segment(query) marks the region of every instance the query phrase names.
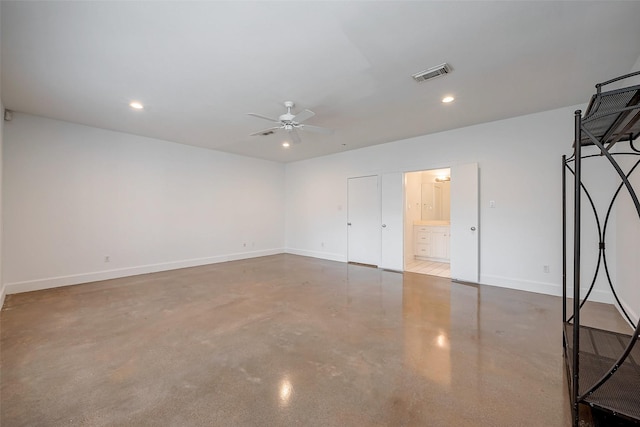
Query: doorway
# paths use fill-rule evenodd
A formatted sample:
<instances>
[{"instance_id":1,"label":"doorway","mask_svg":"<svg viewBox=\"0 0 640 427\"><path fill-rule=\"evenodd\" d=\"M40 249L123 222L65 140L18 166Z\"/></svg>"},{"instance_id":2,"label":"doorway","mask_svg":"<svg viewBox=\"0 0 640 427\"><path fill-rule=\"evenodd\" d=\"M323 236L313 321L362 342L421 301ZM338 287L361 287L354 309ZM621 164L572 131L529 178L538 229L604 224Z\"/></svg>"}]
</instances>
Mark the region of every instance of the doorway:
<instances>
[{"instance_id":1,"label":"doorway","mask_svg":"<svg viewBox=\"0 0 640 427\"><path fill-rule=\"evenodd\" d=\"M370 265L393 271L403 271L403 196L403 174L400 172L384 173L379 176L371 176L348 178L348 203L347 224L348 228L347 245L348 262Z\"/></svg>"},{"instance_id":2,"label":"doorway","mask_svg":"<svg viewBox=\"0 0 640 427\"><path fill-rule=\"evenodd\" d=\"M438 275L462 282L479 283L479 210L478 200L479 180L479 169L477 163L453 165L449 168L402 173L391 173L353 178L348 178L348 218L347 261L366 264L396 271L412 271L424 274Z\"/></svg>"},{"instance_id":3,"label":"doorway","mask_svg":"<svg viewBox=\"0 0 640 427\"><path fill-rule=\"evenodd\" d=\"M348 245L347 250L348 262L378 266L380 257L380 198L378 176L374 175L348 179L348 198L347 213Z\"/></svg>"},{"instance_id":4,"label":"doorway","mask_svg":"<svg viewBox=\"0 0 640 427\"><path fill-rule=\"evenodd\" d=\"M451 207L451 170L446 168L405 173L404 248L404 271L451 278L450 263Z\"/></svg>"}]
</instances>

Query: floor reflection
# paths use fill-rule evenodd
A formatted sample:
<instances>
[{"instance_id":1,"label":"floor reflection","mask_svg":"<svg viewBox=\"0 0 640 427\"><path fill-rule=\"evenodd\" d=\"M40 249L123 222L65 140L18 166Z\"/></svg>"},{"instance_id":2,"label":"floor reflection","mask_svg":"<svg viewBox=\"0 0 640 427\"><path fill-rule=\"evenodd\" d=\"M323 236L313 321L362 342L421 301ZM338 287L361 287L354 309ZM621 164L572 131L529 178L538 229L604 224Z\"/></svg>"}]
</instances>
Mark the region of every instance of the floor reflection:
<instances>
[{"instance_id":1,"label":"floor reflection","mask_svg":"<svg viewBox=\"0 0 640 427\"><path fill-rule=\"evenodd\" d=\"M424 285L409 279L404 282L403 290L404 338L406 363L415 371L426 378L442 385L451 385L451 351L448 338L450 330L450 307L449 302L450 294L446 288L429 298L425 298Z\"/></svg>"},{"instance_id":2,"label":"floor reflection","mask_svg":"<svg viewBox=\"0 0 640 427\"><path fill-rule=\"evenodd\" d=\"M280 382L279 387L279 402L281 407L285 407L289 405L292 395L293 391L293 387L291 382L286 375Z\"/></svg>"},{"instance_id":3,"label":"floor reflection","mask_svg":"<svg viewBox=\"0 0 640 427\"><path fill-rule=\"evenodd\" d=\"M405 361L412 369L427 379L441 385L450 386L456 362L468 364L472 360L480 357L477 345L471 346L465 344L463 349L455 346L470 341L476 343L480 342L480 316L479 302L480 296L478 287L448 281L424 282L411 275L405 275L403 286L403 304ZM470 379L465 378L465 384Z\"/></svg>"}]
</instances>

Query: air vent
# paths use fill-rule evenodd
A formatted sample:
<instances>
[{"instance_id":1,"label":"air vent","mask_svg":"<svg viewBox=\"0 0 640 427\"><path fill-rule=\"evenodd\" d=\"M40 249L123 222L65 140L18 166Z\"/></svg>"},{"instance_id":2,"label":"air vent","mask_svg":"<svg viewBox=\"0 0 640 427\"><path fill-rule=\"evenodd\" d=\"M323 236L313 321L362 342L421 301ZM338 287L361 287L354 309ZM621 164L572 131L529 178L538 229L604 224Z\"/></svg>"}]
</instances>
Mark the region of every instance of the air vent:
<instances>
[{"instance_id":1,"label":"air vent","mask_svg":"<svg viewBox=\"0 0 640 427\"><path fill-rule=\"evenodd\" d=\"M428 69L420 72L411 76L418 82L422 82L426 80L432 79L449 73L452 71L450 66L446 63L441 64L441 65L434 67Z\"/></svg>"}]
</instances>

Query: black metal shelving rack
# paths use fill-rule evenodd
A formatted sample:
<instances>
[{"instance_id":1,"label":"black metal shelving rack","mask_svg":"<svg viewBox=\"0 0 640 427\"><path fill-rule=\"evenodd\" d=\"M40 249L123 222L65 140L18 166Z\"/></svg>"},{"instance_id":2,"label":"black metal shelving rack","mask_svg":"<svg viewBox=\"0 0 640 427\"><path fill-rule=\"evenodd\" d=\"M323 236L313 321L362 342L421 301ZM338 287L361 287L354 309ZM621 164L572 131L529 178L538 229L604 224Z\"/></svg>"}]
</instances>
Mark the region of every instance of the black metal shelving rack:
<instances>
[{"instance_id":1,"label":"black metal shelving rack","mask_svg":"<svg viewBox=\"0 0 640 427\"><path fill-rule=\"evenodd\" d=\"M580 420L580 404L585 404L625 420L640 422L640 345L636 346L640 330L640 326L634 323L621 303L612 280L607 263L605 239L614 203L623 189L629 194L640 219L640 203L629 179L640 163L640 151L635 148L633 142L640 134L640 85L605 91L602 87L640 74L636 72L596 85L596 90L583 116L580 110L575 112L575 136L572 157L563 156L563 323L563 342L572 408L573 426L578 427ZM580 312L591 293L601 271L605 275L617 304L629 323L635 328L632 336L581 325ZM582 165L586 158L596 162L603 158L615 170L621 181L612 196L605 216L600 216L593 200L582 179ZM586 196L594 215L599 236L598 256L596 268L588 290L581 300L581 195ZM567 171L574 176L573 185L574 198L573 215L573 249L573 295L567 295L567 257L568 253L567 236L568 225L567 202ZM625 171L617 160L617 156L633 156L632 167ZM595 146L595 153L583 154L582 149L586 146ZM572 314L567 311L568 299L572 299Z\"/></svg>"}]
</instances>

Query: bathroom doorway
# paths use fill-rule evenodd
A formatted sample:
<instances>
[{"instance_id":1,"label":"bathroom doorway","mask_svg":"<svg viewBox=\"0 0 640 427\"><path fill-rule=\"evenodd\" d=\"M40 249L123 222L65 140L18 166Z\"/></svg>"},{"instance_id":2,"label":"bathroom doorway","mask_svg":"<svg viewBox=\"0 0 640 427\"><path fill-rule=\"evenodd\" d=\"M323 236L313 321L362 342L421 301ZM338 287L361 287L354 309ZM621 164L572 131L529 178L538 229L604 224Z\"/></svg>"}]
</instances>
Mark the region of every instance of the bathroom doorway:
<instances>
[{"instance_id":1,"label":"bathroom doorway","mask_svg":"<svg viewBox=\"0 0 640 427\"><path fill-rule=\"evenodd\" d=\"M437 276L451 278L450 265L450 217L451 205L450 192L451 172L449 168L437 169L405 173L405 201L404 222L405 226L404 235L404 271Z\"/></svg>"}]
</instances>

